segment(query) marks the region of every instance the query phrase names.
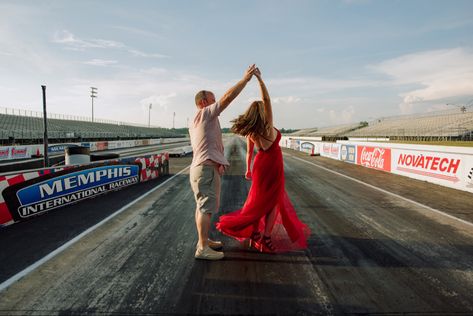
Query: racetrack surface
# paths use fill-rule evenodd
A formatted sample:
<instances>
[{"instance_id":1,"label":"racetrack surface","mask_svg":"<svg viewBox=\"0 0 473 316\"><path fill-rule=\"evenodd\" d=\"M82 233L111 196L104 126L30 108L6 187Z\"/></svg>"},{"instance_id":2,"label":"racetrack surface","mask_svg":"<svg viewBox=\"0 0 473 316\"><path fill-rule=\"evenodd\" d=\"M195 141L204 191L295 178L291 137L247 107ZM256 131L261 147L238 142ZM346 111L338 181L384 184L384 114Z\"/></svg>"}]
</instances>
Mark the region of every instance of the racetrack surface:
<instances>
[{"instance_id":1,"label":"racetrack surface","mask_svg":"<svg viewBox=\"0 0 473 316\"><path fill-rule=\"evenodd\" d=\"M473 315L473 223L473 194L464 192L320 157L310 157L305 154L284 149L284 154L287 191L300 217L312 230L308 250L275 255L249 251L236 242L212 230L212 236L224 241L225 260L213 262L194 260L196 233L194 221L194 202L188 178L189 157L171 159L171 172L175 175L112 193L0 230L2 282L8 279L122 207L121 212L0 292L0 314L223 314L311 314L329 315L348 314ZM251 183L244 179L244 144L238 137L227 141L226 152L232 165L222 180L222 211L227 212L241 208ZM155 187L154 191L126 208L122 208L145 191Z\"/></svg>"}]
</instances>

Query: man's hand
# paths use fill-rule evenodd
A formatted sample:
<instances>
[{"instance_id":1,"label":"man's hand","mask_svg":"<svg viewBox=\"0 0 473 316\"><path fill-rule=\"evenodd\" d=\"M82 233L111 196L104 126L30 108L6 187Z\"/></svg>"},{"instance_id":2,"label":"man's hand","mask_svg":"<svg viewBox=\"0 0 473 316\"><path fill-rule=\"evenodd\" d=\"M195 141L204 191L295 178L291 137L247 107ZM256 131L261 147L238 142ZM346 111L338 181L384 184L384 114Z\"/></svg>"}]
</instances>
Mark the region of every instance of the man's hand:
<instances>
[{"instance_id":1,"label":"man's hand","mask_svg":"<svg viewBox=\"0 0 473 316\"><path fill-rule=\"evenodd\" d=\"M247 81L250 81L257 68L255 64L254 64L250 66L249 66L244 75L244 79Z\"/></svg>"},{"instance_id":2,"label":"man's hand","mask_svg":"<svg viewBox=\"0 0 473 316\"><path fill-rule=\"evenodd\" d=\"M222 176L224 174L225 170L225 166L223 165L219 165L218 170L219 175Z\"/></svg>"},{"instance_id":3,"label":"man's hand","mask_svg":"<svg viewBox=\"0 0 473 316\"><path fill-rule=\"evenodd\" d=\"M250 170L248 170L247 172L246 170L245 179L250 180L252 179L252 174Z\"/></svg>"},{"instance_id":4,"label":"man's hand","mask_svg":"<svg viewBox=\"0 0 473 316\"><path fill-rule=\"evenodd\" d=\"M231 88L223 95L219 101L220 107L220 112L221 112L226 109L226 108L240 93L244 88L253 75L256 69L256 65L254 64L250 66L249 66L245 73L243 77L236 85Z\"/></svg>"}]
</instances>

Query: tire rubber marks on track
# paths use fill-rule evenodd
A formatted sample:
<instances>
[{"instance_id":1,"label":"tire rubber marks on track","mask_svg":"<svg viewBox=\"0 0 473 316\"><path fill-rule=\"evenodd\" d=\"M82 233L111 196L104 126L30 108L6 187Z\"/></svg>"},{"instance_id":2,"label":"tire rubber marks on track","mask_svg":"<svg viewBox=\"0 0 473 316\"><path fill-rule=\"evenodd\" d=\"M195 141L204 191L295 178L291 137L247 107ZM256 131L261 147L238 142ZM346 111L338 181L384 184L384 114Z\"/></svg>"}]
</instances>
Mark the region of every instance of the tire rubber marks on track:
<instances>
[{"instance_id":1,"label":"tire rubber marks on track","mask_svg":"<svg viewBox=\"0 0 473 316\"><path fill-rule=\"evenodd\" d=\"M326 171L351 180L355 182L366 186L370 188L378 191L392 196L426 209L435 213L449 218L462 223L466 225L470 228L473 228L473 223L470 222L451 215L444 212L428 206L410 199L388 191L375 186L369 184L362 181L343 174L329 169L312 162L303 159L292 155L286 154L290 157L305 163L309 164Z\"/></svg>"},{"instance_id":2,"label":"tire rubber marks on track","mask_svg":"<svg viewBox=\"0 0 473 316\"><path fill-rule=\"evenodd\" d=\"M162 187L166 184L185 171L191 167L189 165L170 178L165 181L142 195L121 208L98 223L83 232L67 242L63 245L50 253L44 257L0 284L0 293L14 283L27 275L42 265L55 257L73 245L81 239L89 234L129 208L131 206L144 198L153 192Z\"/></svg>"}]
</instances>

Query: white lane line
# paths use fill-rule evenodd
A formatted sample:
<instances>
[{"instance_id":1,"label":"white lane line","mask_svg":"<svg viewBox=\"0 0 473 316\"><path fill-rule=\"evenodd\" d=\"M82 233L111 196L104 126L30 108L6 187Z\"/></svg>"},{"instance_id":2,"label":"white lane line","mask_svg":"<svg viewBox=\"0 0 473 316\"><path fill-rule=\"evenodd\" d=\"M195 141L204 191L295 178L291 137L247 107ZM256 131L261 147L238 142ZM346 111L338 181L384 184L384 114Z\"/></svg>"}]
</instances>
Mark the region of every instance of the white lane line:
<instances>
[{"instance_id":1,"label":"white lane line","mask_svg":"<svg viewBox=\"0 0 473 316\"><path fill-rule=\"evenodd\" d=\"M162 183L155 187L121 208L101 221L67 242L44 257L8 279L0 284L0 292L1 292L20 279L24 277L42 265L70 247L87 235L103 225L113 218L120 214L126 210L131 206L144 198L150 194L163 186L172 180L177 176L186 171L190 166L189 165L170 178L166 180Z\"/></svg>"},{"instance_id":2,"label":"white lane line","mask_svg":"<svg viewBox=\"0 0 473 316\"><path fill-rule=\"evenodd\" d=\"M369 184L361 181L357 179L351 177L329 169L319 165L312 162L307 161L298 157L294 156L288 154L288 156L319 168L332 173L351 180L358 183L366 186L373 189L384 193L398 198L405 201L409 202L417 206L427 209L431 211L449 218L460 222L468 226L473 227L473 223L451 215L442 211L436 209L415 201L399 195Z\"/></svg>"}]
</instances>

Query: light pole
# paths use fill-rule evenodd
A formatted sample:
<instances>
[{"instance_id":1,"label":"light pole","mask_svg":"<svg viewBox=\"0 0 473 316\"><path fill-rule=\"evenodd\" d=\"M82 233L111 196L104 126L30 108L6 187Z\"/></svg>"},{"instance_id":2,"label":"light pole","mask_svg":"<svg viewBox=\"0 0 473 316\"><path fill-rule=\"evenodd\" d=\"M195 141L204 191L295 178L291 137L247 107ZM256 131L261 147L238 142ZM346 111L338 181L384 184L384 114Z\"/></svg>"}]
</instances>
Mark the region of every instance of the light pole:
<instances>
[{"instance_id":1,"label":"light pole","mask_svg":"<svg viewBox=\"0 0 473 316\"><path fill-rule=\"evenodd\" d=\"M175 120L175 116L176 114L177 113L173 112L173 130L175 127L175 123L174 125Z\"/></svg>"},{"instance_id":2,"label":"light pole","mask_svg":"<svg viewBox=\"0 0 473 316\"><path fill-rule=\"evenodd\" d=\"M152 103L150 103L149 105L149 109L148 124L149 129L150 127L150 111L152 107Z\"/></svg>"},{"instance_id":3,"label":"light pole","mask_svg":"<svg viewBox=\"0 0 473 316\"><path fill-rule=\"evenodd\" d=\"M46 86L42 85L43 107L43 115L44 133L43 138L44 158L44 168L49 167L48 148L48 141L47 120L46 99Z\"/></svg>"},{"instance_id":4,"label":"light pole","mask_svg":"<svg viewBox=\"0 0 473 316\"><path fill-rule=\"evenodd\" d=\"M92 108L92 122L94 122L94 98L97 98L97 88L95 87L91 87L91 92Z\"/></svg>"}]
</instances>

